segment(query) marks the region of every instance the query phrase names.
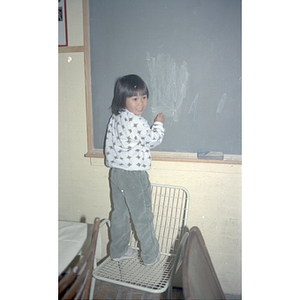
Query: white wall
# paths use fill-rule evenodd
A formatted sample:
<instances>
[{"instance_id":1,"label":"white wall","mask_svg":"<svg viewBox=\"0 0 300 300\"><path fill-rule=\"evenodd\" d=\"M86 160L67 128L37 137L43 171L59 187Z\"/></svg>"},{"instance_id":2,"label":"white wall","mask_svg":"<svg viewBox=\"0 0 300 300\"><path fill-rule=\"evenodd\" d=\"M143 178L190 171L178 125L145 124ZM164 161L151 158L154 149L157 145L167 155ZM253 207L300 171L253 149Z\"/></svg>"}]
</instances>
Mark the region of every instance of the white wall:
<instances>
[{"instance_id":1,"label":"white wall","mask_svg":"<svg viewBox=\"0 0 300 300\"><path fill-rule=\"evenodd\" d=\"M241 165L200 163L168 162L153 161L152 168L149 172L150 180L154 183L160 183L184 186L189 190L191 198L188 222L188 227L198 226L203 234L209 252L224 292L230 294L241 294L241 176L242 169ZM95 217L106 218L110 211L110 204L108 178L108 169L104 165L103 158L85 158L84 155L87 151L85 92L83 53L59 53L59 219L79 221L84 216L87 223L92 223ZM82 0L67 1L67 14L70 46L79 46L83 44L82 15ZM102 251L104 256L107 239L106 230L101 231L103 244ZM68 57L73 58L69 63Z\"/></svg>"}]
</instances>

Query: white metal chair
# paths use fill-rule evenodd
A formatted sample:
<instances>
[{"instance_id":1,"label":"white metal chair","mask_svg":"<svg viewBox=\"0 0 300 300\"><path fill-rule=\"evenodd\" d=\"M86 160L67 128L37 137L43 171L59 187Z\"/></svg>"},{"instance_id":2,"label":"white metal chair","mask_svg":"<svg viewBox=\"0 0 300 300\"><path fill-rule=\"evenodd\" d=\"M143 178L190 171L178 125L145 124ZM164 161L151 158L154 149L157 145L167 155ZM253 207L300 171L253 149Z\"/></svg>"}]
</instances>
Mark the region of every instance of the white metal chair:
<instances>
[{"instance_id":1,"label":"white metal chair","mask_svg":"<svg viewBox=\"0 0 300 300\"><path fill-rule=\"evenodd\" d=\"M94 266L93 277L97 279L153 293L163 293L169 288L167 297L171 298L172 290L172 283L176 272L182 263L184 252L184 247L189 234L186 226L189 202L189 192L184 188L180 187L152 184L152 204L154 216L154 227L157 238L159 242L161 255L159 262L151 266L144 265L139 255L134 259L119 261L119 262L111 260L109 256L98 266ZM139 250L138 243L134 237L134 233L132 232L129 246Z\"/></svg>"}]
</instances>

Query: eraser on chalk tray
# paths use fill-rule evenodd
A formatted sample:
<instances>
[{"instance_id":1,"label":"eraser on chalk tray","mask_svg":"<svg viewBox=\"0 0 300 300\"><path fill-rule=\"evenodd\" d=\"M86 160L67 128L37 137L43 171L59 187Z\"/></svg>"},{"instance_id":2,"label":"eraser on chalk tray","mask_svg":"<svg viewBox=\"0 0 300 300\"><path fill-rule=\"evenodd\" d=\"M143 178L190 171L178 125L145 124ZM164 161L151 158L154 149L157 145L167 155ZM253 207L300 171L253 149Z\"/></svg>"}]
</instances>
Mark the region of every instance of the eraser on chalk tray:
<instances>
[{"instance_id":1,"label":"eraser on chalk tray","mask_svg":"<svg viewBox=\"0 0 300 300\"><path fill-rule=\"evenodd\" d=\"M224 156L222 152L214 152L216 151L204 152L198 151L197 153L197 157L198 159L211 160L223 160Z\"/></svg>"}]
</instances>

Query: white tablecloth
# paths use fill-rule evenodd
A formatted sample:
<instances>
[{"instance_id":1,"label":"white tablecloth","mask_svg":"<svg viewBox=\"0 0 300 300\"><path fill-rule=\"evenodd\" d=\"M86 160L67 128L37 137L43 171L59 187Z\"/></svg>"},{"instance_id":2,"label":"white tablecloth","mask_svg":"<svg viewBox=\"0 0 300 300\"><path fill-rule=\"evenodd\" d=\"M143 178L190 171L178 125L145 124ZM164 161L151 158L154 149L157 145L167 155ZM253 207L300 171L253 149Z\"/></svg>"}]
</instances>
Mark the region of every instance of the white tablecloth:
<instances>
[{"instance_id":1,"label":"white tablecloth","mask_svg":"<svg viewBox=\"0 0 300 300\"><path fill-rule=\"evenodd\" d=\"M59 230L58 234L59 254L58 258L59 262L59 276L63 272L76 256L80 251L86 239L87 235L87 223L83 223L66 221L59 221Z\"/></svg>"}]
</instances>

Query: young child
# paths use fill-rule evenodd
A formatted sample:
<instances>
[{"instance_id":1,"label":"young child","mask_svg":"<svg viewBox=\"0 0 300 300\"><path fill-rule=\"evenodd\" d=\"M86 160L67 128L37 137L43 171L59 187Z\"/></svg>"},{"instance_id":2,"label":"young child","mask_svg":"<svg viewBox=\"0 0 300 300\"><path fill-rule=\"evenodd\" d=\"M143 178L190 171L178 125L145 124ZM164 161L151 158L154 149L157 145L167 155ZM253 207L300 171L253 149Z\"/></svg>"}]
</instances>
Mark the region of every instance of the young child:
<instances>
[{"instance_id":1,"label":"young child","mask_svg":"<svg viewBox=\"0 0 300 300\"><path fill-rule=\"evenodd\" d=\"M119 261L125 259L130 259L137 256L137 251L128 246L130 238L131 230L129 220L131 216L137 236L139 240L141 249L141 257L145 265L151 265L155 263L159 260L159 245L154 232L152 207L151 200L151 185L148 176L147 170L149 170L151 165L151 155L150 150L161 143L164 135L164 130L163 126L164 116L161 112L157 116L152 127L149 126L147 121L141 116L146 108L149 94L148 89L144 81L138 75L128 75L118 79L115 84L113 101L111 106L112 114L108 124L105 145L105 149L106 165L111 168L110 179L113 207L111 218L111 226L110 230L111 234L110 257L114 260Z\"/></svg>"}]
</instances>

